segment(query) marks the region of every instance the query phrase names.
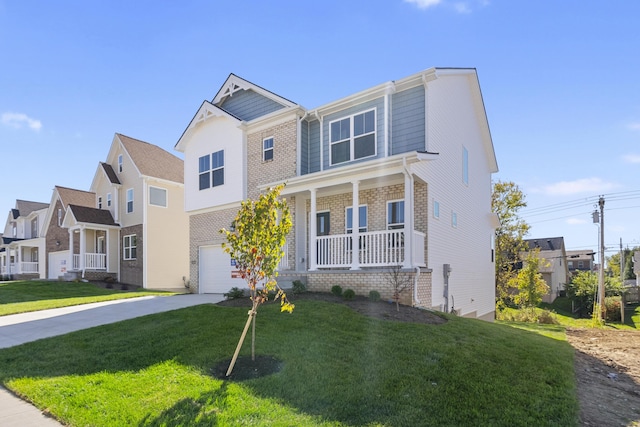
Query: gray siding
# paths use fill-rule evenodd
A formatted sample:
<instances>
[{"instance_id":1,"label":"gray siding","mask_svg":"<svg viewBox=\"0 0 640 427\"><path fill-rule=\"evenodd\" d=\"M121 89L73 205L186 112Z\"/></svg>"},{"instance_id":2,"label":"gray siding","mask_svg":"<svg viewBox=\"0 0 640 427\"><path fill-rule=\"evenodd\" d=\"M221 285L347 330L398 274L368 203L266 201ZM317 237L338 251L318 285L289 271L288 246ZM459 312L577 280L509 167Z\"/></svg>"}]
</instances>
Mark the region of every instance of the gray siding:
<instances>
[{"instance_id":1,"label":"gray siding","mask_svg":"<svg viewBox=\"0 0 640 427\"><path fill-rule=\"evenodd\" d=\"M317 120L309 123L309 156L308 173L320 171L320 124Z\"/></svg>"},{"instance_id":2,"label":"gray siding","mask_svg":"<svg viewBox=\"0 0 640 427\"><path fill-rule=\"evenodd\" d=\"M392 145L390 154L396 154L413 151L425 150L425 91L423 85L393 94L391 107L392 113L391 127L392 131Z\"/></svg>"},{"instance_id":3,"label":"gray siding","mask_svg":"<svg viewBox=\"0 0 640 427\"><path fill-rule=\"evenodd\" d=\"M240 90L225 100L221 106L224 110L245 121L249 121L265 115L285 107L284 106L251 90Z\"/></svg>"},{"instance_id":4,"label":"gray siding","mask_svg":"<svg viewBox=\"0 0 640 427\"><path fill-rule=\"evenodd\" d=\"M309 140L308 136L309 132L309 123L305 120L301 121L300 134L300 142L301 140L300 149L300 174L304 175L308 173L309 157Z\"/></svg>"},{"instance_id":5,"label":"gray siding","mask_svg":"<svg viewBox=\"0 0 640 427\"><path fill-rule=\"evenodd\" d=\"M376 108L376 154L375 158L384 157L385 136L384 135L384 98L380 97L371 101L325 116L323 122L323 159L324 169L328 169L334 167L338 167L357 162L369 160L375 157L368 157L364 159L354 160L333 166L330 165L330 123L335 120L374 108Z\"/></svg>"}]
</instances>

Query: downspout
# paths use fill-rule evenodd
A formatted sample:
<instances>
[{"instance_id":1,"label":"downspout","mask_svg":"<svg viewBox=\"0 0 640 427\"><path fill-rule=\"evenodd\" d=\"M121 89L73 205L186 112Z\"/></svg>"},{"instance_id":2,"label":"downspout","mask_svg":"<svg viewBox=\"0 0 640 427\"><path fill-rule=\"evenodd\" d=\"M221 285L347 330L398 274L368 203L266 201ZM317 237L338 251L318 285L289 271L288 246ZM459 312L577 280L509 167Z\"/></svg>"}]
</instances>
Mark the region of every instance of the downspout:
<instances>
[{"instance_id":1,"label":"downspout","mask_svg":"<svg viewBox=\"0 0 640 427\"><path fill-rule=\"evenodd\" d=\"M409 268L413 266L413 242L414 220L414 210L413 206L414 188L414 180L412 175L409 171L406 162L406 157L403 157L403 173L405 177L405 183L406 183L408 179L409 186L408 190L405 185L405 242L406 240L405 253L404 268ZM407 218L409 218L409 223L407 223ZM407 257L407 252L409 253Z\"/></svg>"},{"instance_id":2,"label":"downspout","mask_svg":"<svg viewBox=\"0 0 640 427\"><path fill-rule=\"evenodd\" d=\"M301 124L303 120L305 120L308 115L308 112L304 112L306 113L297 120L297 146L296 163L297 161L296 170L296 175L299 176L301 175L302 140L301 133Z\"/></svg>"},{"instance_id":3,"label":"downspout","mask_svg":"<svg viewBox=\"0 0 640 427\"><path fill-rule=\"evenodd\" d=\"M417 267L414 267L415 271L414 282L414 306L419 306L421 301L418 297L418 285L420 274L420 267L416 266Z\"/></svg>"}]
</instances>

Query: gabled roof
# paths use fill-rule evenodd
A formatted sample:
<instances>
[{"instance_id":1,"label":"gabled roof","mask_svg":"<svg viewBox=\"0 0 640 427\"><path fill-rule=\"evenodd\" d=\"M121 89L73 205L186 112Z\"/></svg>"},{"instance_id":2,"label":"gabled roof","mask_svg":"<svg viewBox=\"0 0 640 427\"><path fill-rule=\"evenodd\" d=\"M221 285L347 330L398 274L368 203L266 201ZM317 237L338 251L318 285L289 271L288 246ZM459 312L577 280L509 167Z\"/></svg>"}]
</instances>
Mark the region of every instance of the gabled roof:
<instances>
[{"instance_id":1,"label":"gabled roof","mask_svg":"<svg viewBox=\"0 0 640 427\"><path fill-rule=\"evenodd\" d=\"M49 204L45 203L29 201L21 200L16 200L15 210L12 210L15 220L19 216L23 216L25 217L35 211L48 208Z\"/></svg>"},{"instance_id":2,"label":"gabled roof","mask_svg":"<svg viewBox=\"0 0 640 427\"><path fill-rule=\"evenodd\" d=\"M62 203L64 208L72 204L75 205L90 207L94 207L96 202L96 194L92 192L74 189L69 188L60 186L55 186L55 190L56 190Z\"/></svg>"},{"instance_id":3,"label":"gabled roof","mask_svg":"<svg viewBox=\"0 0 640 427\"><path fill-rule=\"evenodd\" d=\"M73 204L68 207L77 223L86 223L104 225L115 226L119 225L114 220L109 210L99 209L90 207L74 205Z\"/></svg>"},{"instance_id":4,"label":"gabled roof","mask_svg":"<svg viewBox=\"0 0 640 427\"><path fill-rule=\"evenodd\" d=\"M184 167L183 160L155 145L123 135L116 133L117 137L137 168L141 175L180 183L184 183Z\"/></svg>"},{"instance_id":5,"label":"gabled roof","mask_svg":"<svg viewBox=\"0 0 640 427\"><path fill-rule=\"evenodd\" d=\"M121 183L118 178L116 173L111 165L103 162L100 162L100 166L102 167L104 172L111 183L120 185Z\"/></svg>"},{"instance_id":6,"label":"gabled roof","mask_svg":"<svg viewBox=\"0 0 640 427\"><path fill-rule=\"evenodd\" d=\"M297 107L296 103L285 98L246 80L232 73L230 73L228 77L212 100L211 104L221 105L224 101L235 93L241 90L251 90L264 96L286 107Z\"/></svg>"},{"instance_id":7,"label":"gabled roof","mask_svg":"<svg viewBox=\"0 0 640 427\"><path fill-rule=\"evenodd\" d=\"M243 121L232 114L208 101L204 100L200 107L186 128L174 148L179 151L184 151L184 146L183 142L186 136L200 123L215 117L226 117L239 124Z\"/></svg>"},{"instance_id":8,"label":"gabled roof","mask_svg":"<svg viewBox=\"0 0 640 427\"><path fill-rule=\"evenodd\" d=\"M530 250L538 248L542 251L551 251L562 250L564 247L564 241L563 237L555 237L551 238L525 239L524 241L528 246Z\"/></svg>"}]
</instances>

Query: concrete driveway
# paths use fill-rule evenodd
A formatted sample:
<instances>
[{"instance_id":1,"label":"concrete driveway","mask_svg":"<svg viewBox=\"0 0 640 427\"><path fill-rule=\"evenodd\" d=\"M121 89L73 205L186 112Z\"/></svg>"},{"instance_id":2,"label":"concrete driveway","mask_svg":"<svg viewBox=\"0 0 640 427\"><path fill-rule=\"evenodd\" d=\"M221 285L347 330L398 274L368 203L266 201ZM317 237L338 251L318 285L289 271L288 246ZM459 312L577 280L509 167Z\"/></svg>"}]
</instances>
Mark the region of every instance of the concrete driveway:
<instances>
[{"instance_id":1,"label":"concrete driveway","mask_svg":"<svg viewBox=\"0 0 640 427\"><path fill-rule=\"evenodd\" d=\"M79 330L161 312L174 310L196 305L221 302L224 298L221 294L186 294L169 296L151 296L81 305L6 316L0 316L0 348L6 348L44 338L60 335ZM44 415L40 410L20 399L0 386L0 426L6 427L17 426L62 426L58 422Z\"/></svg>"}]
</instances>

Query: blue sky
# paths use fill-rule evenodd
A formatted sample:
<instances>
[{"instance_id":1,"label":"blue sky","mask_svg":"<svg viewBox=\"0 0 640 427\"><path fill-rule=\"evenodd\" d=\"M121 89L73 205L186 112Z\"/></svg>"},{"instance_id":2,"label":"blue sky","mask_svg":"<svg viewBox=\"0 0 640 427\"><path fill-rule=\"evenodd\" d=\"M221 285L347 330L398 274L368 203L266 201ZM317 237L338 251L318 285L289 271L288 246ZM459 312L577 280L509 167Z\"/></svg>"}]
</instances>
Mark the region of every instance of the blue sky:
<instances>
[{"instance_id":1,"label":"blue sky","mask_svg":"<svg viewBox=\"0 0 640 427\"><path fill-rule=\"evenodd\" d=\"M637 21L640 14L640 2L629 0L614 1L415 0L294 2L290 1L68 1L0 0L0 159L3 172L0 187L0 212L7 212L20 199L49 202L54 184L88 190L99 162L105 160L115 132L156 144L175 154L173 147L203 100L212 98L231 71L309 109L390 80L398 79L431 67L475 67L478 72L500 171L493 179L516 182L527 196L528 208L521 214L532 226L530 238L564 236L567 249L597 248L598 227L590 221L598 195L605 195L605 243L610 251L619 245L640 246L640 38Z\"/></svg>"}]
</instances>

